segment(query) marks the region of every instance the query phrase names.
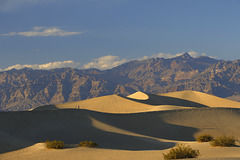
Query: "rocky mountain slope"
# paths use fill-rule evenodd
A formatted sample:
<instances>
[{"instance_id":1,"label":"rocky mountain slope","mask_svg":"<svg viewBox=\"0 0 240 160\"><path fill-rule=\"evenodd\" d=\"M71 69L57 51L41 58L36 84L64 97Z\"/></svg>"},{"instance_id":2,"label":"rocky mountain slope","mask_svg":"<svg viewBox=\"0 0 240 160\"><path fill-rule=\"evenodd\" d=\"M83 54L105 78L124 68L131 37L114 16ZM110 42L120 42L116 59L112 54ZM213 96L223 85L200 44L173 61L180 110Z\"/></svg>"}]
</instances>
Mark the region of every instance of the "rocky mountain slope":
<instances>
[{"instance_id":1,"label":"rocky mountain slope","mask_svg":"<svg viewBox=\"0 0 240 160\"><path fill-rule=\"evenodd\" d=\"M19 70L13 70L2 72L0 72L0 110L27 110L41 105L62 103L81 100L111 94L118 94L127 95L139 90L148 93L162 93L185 90L194 90L203 92L221 97L228 97L234 95L238 95L240 92L240 60L232 61L222 61L206 57L193 58L187 52L181 56L169 59L157 58L153 58L139 61L137 60L129 62L109 70L102 71L95 69L82 70L70 68L65 68L49 70L34 70L27 68Z\"/></svg>"}]
</instances>

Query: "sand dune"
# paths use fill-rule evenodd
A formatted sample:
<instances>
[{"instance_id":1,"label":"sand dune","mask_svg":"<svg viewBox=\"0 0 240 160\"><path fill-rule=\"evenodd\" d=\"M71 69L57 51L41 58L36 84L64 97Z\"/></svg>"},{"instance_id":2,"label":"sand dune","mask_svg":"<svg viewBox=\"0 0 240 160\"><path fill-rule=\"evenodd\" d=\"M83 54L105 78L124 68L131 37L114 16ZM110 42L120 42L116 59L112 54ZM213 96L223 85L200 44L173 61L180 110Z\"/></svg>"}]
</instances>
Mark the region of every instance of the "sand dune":
<instances>
[{"instance_id":1,"label":"sand dune","mask_svg":"<svg viewBox=\"0 0 240 160\"><path fill-rule=\"evenodd\" d=\"M34 111L18 112L0 112L0 160L41 159L80 159L117 159L163 159L162 154L167 152L178 143L188 143L194 148L199 148L201 153L199 159L217 159L220 157L224 159L232 159L240 157L240 147L222 148L214 147L210 147L208 143L196 143L195 137L203 133L208 133L214 136L225 135L229 135L234 136L240 139L240 112L239 103L197 92L185 91L159 95L147 94L139 92L126 97L115 95L100 97L82 101L56 105L51 105L40 107ZM62 140L69 146L76 146L80 141L91 140L99 144L99 148L95 149L79 148L69 148L61 150L49 150L45 148L43 144L38 142L48 140ZM77 105L80 109L75 109Z\"/></svg>"},{"instance_id":2,"label":"sand dune","mask_svg":"<svg viewBox=\"0 0 240 160\"><path fill-rule=\"evenodd\" d=\"M37 143L42 140L51 139L49 140L59 139L64 141L68 144L76 144L81 141L86 140L92 140L98 143L102 149L110 154L116 150L140 151L145 152L145 150L158 150L161 152L172 147L177 143L195 143L195 136L202 133L209 133L215 136L224 134L227 135L232 135L240 138L240 134L239 130L240 126L240 109L208 108L201 108L201 109L162 111L144 113L130 114L112 114L102 113L84 110L62 110L27 112L12 112L0 113L0 125L1 131L8 135L11 140L13 136L14 138L11 143L13 144L14 139L19 139L23 142L31 142L31 144L26 144L26 146L18 146L24 148ZM0 137L0 143L7 146L2 146L0 158L15 152L5 153L12 150L8 144L1 142L6 141L7 136ZM62 152L72 152L67 149ZM72 149L77 152L82 150ZM18 140L15 144L19 144Z\"/></svg>"},{"instance_id":3,"label":"sand dune","mask_svg":"<svg viewBox=\"0 0 240 160\"><path fill-rule=\"evenodd\" d=\"M200 92L194 91L181 91L177 92L173 92L169 93L161 94L161 96L165 96L182 99L192 101L198 103L200 103L207 106L212 107L227 107L236 108L240 108L240 102L232 101L227 99L221 98L215 96Z\"/></svg>"},{"instance_id":4,"label":"sand dune","mask_svg":"<svg viewBox=\"0 0 240 160\"><path fill-rule=\"evenodd\" d=\"M67 103L61 104L56 105L57 108L62 109L76 109L76 108L80 109L84 109L101 112L106 113L125 113L123 114L129 113L133 113L146 112L155 111L172 110L188 108L192 108L192 106L191 106L178 105L178 102L174 103L173 102L173 98L170 98L172 103L165 102L161 102L164 101L160 99L156 101L162 103L155 103L156 100L153 98L145 100L138 100L143 98L141 97L137 99L134 99L117 95L110 95L108 96L99 97L81 101ZM153 97L154 96L149 94L148 96L149 96ZM158 99L161 96L157 96ZM164 97L162 98L166 99L168 98ZM175 98L174 99L176 102Z\"/></svg>"},{"instance_id":5,"label":"sand dune","mask_svg":"<svg viewBox=\"0 0 240 160\"><path fill-rule=\"evenodd\" d=\"M132 94L126 97L139 100L145 100L149 99L149 98L148 94L138 91L138 92Z\"/></svg>"},{"instance_id":6,"label":"sand dune","mask_svg":"<svg viewBox=\"0 0 240 160\"><path fill-rule=\"evenodd\" d=\"M142 92L137 92L126 97L118 95L112 95L94 98L86 100L55 105L42 106L34 110L45 110L66 109L84 109L106 113L124 113L122 114L131 113L136 113L156 111L172 110L181 109L201 108L214 107L221 107L240 108L240 102L236 102L203 93L195 91L182 91L178 92L175 92L158 95L151 94L147 94Z\"/></svg>"},{"instance_id":7,"label":"sand dune","mask_svg":"<svg viewBox=\"0 0 240 160\"><path fill-rule=\"evenodd\" d=\"M79 109L85 109L102 112L109 113L129 113L144 112L152 109L152 106L135 102L127 99L118 95L111 95L107 96L99 97L81 101L68 103L56 105L56 107L61 108L59 109L68 108L75 108L79 107Z\"/></svg>"},{"instance_id":8,"label":"sand dune","mask_svg":"<svg viewBox=\"0 0 240 160\"><path fill-rule=\"evenodd\" d=\"M151 94L147 94L148 98L148 99L143 100L136 98L138 97L133 98L129 98L131 95L127 97L124 98L126 98L133 101L140 103L146 104L154 106L158 106L167 105L172 106L189 107L200 108L205 107L209 107L209 106L196 102L189 100L187 100L175 97L166 96Z\"/></svg>"},{"instance_id":9,"label":"sand dune","mask_svg":"<svg viewBox=\"0 0 240 160\"><path fill-rule=\"evenodd\" d=\"M125 97L118 95L112 95L99 97L81 101L67 103L55 105L51 105L43 106L37 108L34 110L45 110L66 109L85 109L90 110L107 113L135 113L142 112L166 110L177 109L182 109L185 107L191 107L196 106L198 107L195 102L191 102L189 101L183 100L186 104L180 103L179 99L160 96L156 95L146 94L141 92L137 92L127 97ZM199 104L199 107L204 105ZM194 103L194 105L192 104L187 104L190 103Z\"/></svg>"}]
</instances>

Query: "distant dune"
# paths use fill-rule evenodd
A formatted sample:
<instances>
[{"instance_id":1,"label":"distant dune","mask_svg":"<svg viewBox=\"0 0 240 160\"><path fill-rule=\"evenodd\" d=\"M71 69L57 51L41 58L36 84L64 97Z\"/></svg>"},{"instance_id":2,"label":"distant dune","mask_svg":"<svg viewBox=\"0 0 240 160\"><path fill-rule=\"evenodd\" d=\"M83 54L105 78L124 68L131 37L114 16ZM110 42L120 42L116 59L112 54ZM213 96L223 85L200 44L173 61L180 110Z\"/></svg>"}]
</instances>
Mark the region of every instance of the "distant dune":
<instances>
[{"instance_id":1,"label":"distant dune","mask_svg":"<svg viewBox=\"0 0 240 160\"><path fill-rule=\"evenodd\" d=\"M161 94L163 96L167 96L182 99L195 102L198 103L200 103L207 106L212 107L227 107L236 108L240 108L240 103L235 101L227 100L229 99L220 98L215 96L200 92L194 91L180 91L178 92L173 92L169 93Z\"/></svg>"},{"instance_id":2,"label":"distant dune","mask_svg":"<svg viewBox=\"0 0 240 160\"><path fill-rule=\"evenodd\" d=\"M155 101L151 99L142 100L138 100L142 98L143 97L136 99L136 96L134 99L117 95L108 95L110 96L106 96L94 98L87 100L80 101L67 103L56 105L57 108L62 109L85 109L90 110L107 113L136 113L143 112L156 111L171 110L187 108L191 108L193 106L178 106L174 104L162 103L156 104L155 106ZM144 95L148 96L147 94ZM142 95L144 94L143 92Z\"/></svg>"},{"instance_id":3,"label":"distant dune","mask_svg":"<svg viewBox=\"0 0 240 160\"><path fill-rule=\"evenodd\" d=\"M126 97L139 100L148 100L149 98L148 94L138 91L138 92L132 94Z\"/></svg>"},{"instance_id":4,"label":"distant dune","mask_svg":"<svg viewBox=\"0 0 240 160\"><path fill-rule=\"evenodd\" d=\"M207 94L195 91L182 91L178 92L175 92L158 95L151 94L147 94L142 92L137 92L126 97L118 95L112 95L94 98L86 100L80 101L61 104L55 105L42 106L34 110L43 110L66 109L84 109L101 112L108 113L135 113L155 111L173 110L180 109L186 109L208 107L221 107L240 108L240 102L237 102L221 98Z\"/></svg>"},{"instance_id":5,"label":"distant dune","mask_svg":"<svg viewBox=\"0 0 240 160\"><path fill-rule=\"evenodd\" d=\"M163 159L162 154L167 152L178 143L188 143L194 148L200 149L201 154L199 158L206 159L216 159L220 157L227 160L228 159L240 158L240 146L228 148L210 147L208 143L197 143L194 138L203 133L208 133L214 136L225 135L231 135L240 139L240 103L197 92L187 91L158 95L148 94L140 92L124 97L117 95L106 96L82 101L56 105L43 106L33 111L17 112L0 112L0 160L41 159L91 159L89 160L98 159L102 160L109 159L120 160L126 159L143 160L148 159L159 160ZM50 150L45 148L43 143L38 143L47 140L63 140L69 148L61 150ZM94 149L69 147L76 146L79 142L85 140L91 140L99 144L99 148Z\"/></svg>"}]
</instances>

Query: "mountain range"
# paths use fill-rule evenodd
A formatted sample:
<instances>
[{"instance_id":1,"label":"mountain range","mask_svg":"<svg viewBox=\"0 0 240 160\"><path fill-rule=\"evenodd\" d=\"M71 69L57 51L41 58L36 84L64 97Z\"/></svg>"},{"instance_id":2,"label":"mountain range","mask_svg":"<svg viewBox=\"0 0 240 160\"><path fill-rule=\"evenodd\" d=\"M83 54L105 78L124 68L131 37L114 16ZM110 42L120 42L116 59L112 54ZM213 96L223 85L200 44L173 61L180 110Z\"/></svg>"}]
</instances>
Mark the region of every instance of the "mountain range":
<instances>
[{"instance_id":1,"label":"mountain range","mask_svg":"<svg viewBox=\"0 0 240 160\"><path fill-rule=\"evenodd\" d=\"M205 56L201 56L196 58L191 57L187 52L182 55L177 57L167 59L161 58L153 58L142 60L137 60L131 61L111 69L106 70L90 69L83 70L71 68L64 68L48 70L35 70L28 68L18 70L14 69L8 71L0 72L0 111L6 111L27 110L35 108L42 105L55 104L77 101L112 94L128 95L138 91L156 94L186 90L194 90L210 94L224 98L232 96L236 96L240 94L240 60L230 61L219 60Z\"/></svg>"}]
</instances>

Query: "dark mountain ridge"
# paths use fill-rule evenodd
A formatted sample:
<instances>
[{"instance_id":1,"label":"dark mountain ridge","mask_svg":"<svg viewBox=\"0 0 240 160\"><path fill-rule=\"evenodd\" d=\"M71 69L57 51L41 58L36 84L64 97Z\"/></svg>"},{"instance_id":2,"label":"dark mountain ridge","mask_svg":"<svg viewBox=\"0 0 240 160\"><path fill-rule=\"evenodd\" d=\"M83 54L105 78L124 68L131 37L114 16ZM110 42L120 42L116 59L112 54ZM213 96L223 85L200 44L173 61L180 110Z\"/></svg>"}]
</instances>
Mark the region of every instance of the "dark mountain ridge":
<instances>
[{"instance_id":1,"label":"dark mountain ridge","mask_svg":"<svg viewBox=\"0 0 240 160\"><path fill-rule=\"evenodd\" d=\"M27 68L19 70L15 69L3 72L0 72L0 110L8 111L9 110L26 110L34 108L41 105L54 104L76 101L90 98L112 94L118 94L127 95L137 91L141 91L154 94L185 90L194 90L203 92L221 97L228 97L234 95L238 95L240 92L240 60L232 61L227 61L219 60L204 56L193 58L187 53L171 59L157 58L152 58L144 60L137 60L131 61L111 69L102 71L97 69L92 69L82 70L70 68L64 68L48 70L35 70Z\"/></svg>"}]
</instances>

